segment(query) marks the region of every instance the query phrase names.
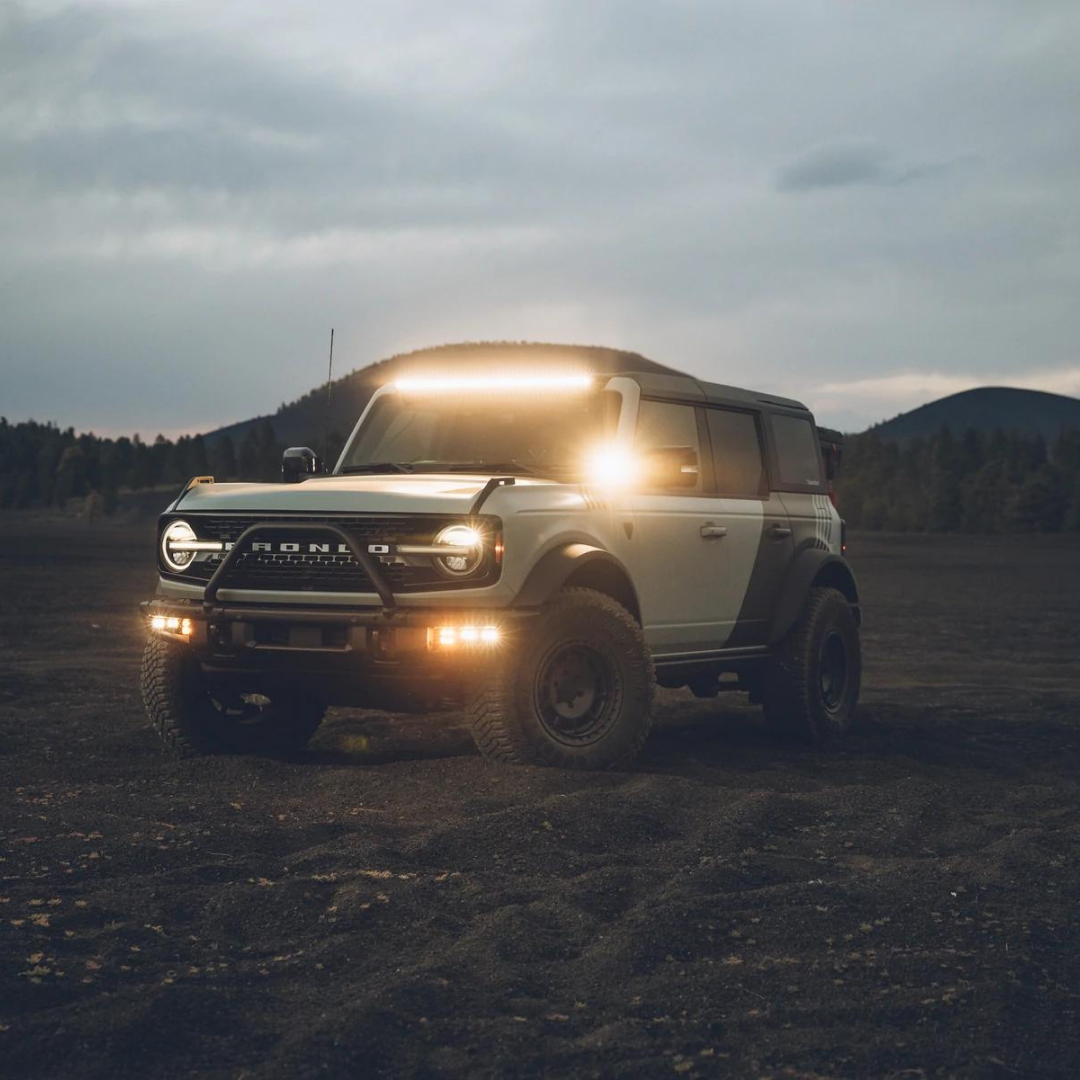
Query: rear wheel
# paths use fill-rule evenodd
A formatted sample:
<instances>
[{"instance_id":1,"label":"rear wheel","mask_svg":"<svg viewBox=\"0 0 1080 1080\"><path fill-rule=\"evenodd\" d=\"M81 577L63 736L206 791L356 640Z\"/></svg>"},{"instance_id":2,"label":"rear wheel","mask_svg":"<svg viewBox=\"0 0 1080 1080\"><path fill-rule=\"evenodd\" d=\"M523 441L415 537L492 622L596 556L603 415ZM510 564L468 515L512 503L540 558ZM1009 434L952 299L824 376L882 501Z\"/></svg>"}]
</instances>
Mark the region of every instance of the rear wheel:
<instances>
[{"instance_id":1,"label":"rear wheel","mask_svg":"<svg viewBox=\"0 0 1080 1080\"><path fill-rule=\"evenodd\" d=\"M302 749L317 730L326 708L309 696L298 692L273 690L272 696L258 688L235 684L212 684L205 679L196 659L185 644L151 636L144 652L142 672L142 695L148 718L170 752L181 758L214 753L292 753Z\"/></svg>"},{"instance_id":2,"label":"rear wheel","mask_svg":"<svg viewBox=\"0 0 1080 1080\"><path fill-rule=\"evenodd\" d=\"M625 609L610 597L590 589L565 588L518 637L507 641L506 651L476 675L466 707L476 743L485 756L502 762L539 764L578 769L604 769L627 765L645 742L651 723L654 677L652 661L638 625Z\"/></svg>"},{"instance_id":3,"label":"rear wheel","mask_svg":"<svg viewBox=\"0 0 1080 1080\"><path fill-rule=\"evenodd\" d=\"M843 594L832 588L814 588L810 592L799 619L776 649L761 683L761 697L767 724L780 735L810 744L824 744L845 736L854 724L861 681L861 648L858 629L852 609Z\"/></svg>"}]
</instances>

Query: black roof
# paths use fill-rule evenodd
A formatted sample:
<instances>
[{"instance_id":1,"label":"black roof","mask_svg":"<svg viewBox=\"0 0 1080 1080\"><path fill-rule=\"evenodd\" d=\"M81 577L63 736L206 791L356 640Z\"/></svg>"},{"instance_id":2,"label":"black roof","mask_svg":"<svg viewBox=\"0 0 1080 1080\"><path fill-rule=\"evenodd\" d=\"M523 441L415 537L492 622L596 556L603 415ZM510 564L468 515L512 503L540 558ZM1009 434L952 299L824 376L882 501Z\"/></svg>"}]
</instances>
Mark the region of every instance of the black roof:
<instances>
[{"instance_id":1,"label":"black roof","mask_svg":"<svg viewBox=\"0 0 1080 1080\"><path fill-rule=\"evenodd\" d=\"M807 407L798 401L770 394L720 384L705 382L688 375L632 371L622 373L638 382L644 394L699 403L748 405L758 408L762 406L807 412Z\"/></svg>"}]
</instances>

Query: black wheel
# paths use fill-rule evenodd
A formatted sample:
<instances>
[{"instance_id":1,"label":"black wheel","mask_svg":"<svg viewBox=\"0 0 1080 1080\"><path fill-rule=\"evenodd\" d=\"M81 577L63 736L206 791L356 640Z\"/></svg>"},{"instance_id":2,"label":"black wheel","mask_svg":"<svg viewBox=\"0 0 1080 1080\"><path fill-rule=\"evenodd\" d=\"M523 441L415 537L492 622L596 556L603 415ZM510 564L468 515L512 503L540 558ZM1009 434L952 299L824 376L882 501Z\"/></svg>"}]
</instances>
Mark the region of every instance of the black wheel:
<instances>
[{"instance_id":1,"label":"black wheel","mask_svg":"<svg viewBox=\"0 0 1080 1080\"><path fill-rule=\"evenodd\" d=\"M148 718L171 753L181 758L213 753L260 752L288 754L302 749L317 730L326 708L306 695L294 692L275 692L273 698L239 684L227 686L212 685L204 677L192 652L184 644L152 636L147 642L142 669L142 695Z\"/></svg>"},{"instance_id":2,"label":"black wheel","mask_svg":"<svg viewBox=\"0 0 1080 1080\"><path fill-rule=\"evenodd\" d=\"M814 588L810 592L799 619L776 649L763 678L761 696L767 722L778 734L810 744L823 744L843 737L853 727L861 682L861 648L858 628L851 608L843 594L833 588Z\"/></svg>"},{"instance_id":3,"label":"black wheel","mask_svg":"<svg viewBox=\"0 0 1080 1080\"><path fill-rule=\"evenodd\" d=\"M604 769L627 765L642 747L651 726L654 674L652 662L639 627L627 610L610 597L590 589L563 589L534 621L525 623L519 637L507 641L506 651L477 673L466 706L476 743L484 756L504 762L537 764L579 769Z\"/></svg>"}]
</instances>

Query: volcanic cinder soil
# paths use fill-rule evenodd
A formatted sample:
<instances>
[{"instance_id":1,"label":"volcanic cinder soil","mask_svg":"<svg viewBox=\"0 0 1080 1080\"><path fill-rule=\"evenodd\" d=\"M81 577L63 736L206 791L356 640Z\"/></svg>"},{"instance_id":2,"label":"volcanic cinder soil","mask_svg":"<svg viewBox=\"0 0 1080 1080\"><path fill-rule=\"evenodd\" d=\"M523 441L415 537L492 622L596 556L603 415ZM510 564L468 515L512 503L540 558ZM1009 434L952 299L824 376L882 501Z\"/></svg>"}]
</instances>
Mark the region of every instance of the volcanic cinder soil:
<instances>
[{"instance_id":1,"label":"volcanic cinder soil","mask_svg":"<svg viewBox=\"0 0 1080 1080\"><path fill-rule=\"evenodd\" d=\"M682 691L661 697L658 730L633 771L599 776L491 766L477 756L459 716L333 712L308 754L291 761L230 757L171 764L144 724L137 686L143 632L134 605L153 585L151 528L67 524L9 516L0 520L0 1075L35 1078L400 1076L699 1077L1029 1077L1074 1079L1080 1070L1080 647L1080 543L1065 539L854 537L852 556L866 600L863 726L845 747L819 753L773 743L752 708L733 696L699 702Z\"/></svg>"}]
</instances>

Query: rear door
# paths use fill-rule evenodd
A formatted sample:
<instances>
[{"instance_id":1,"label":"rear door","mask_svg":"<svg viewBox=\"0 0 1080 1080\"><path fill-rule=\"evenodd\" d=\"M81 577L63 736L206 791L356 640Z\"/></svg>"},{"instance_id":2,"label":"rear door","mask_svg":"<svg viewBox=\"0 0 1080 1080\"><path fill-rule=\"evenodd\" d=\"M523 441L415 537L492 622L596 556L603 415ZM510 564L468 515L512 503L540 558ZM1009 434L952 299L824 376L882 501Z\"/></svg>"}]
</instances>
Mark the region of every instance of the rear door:
<instances>
[{"instance_id":1,"label":"rear door","mask_svg":"<svg viewBox=\"0 0 1080 1080\"><path fill-rule=\"evenodd\" d=\"M720 501L723 522L727 529L721 573L726 577L723 586L726 604L734 614L723 643L729 649L765 644L782 579L792 554L792 531L782 498L770 490L761 415L753 411L709 405L704 411L711 448L712 475L708 482Z\"/></svg>"}]
</instances>

